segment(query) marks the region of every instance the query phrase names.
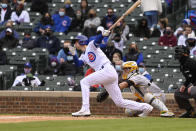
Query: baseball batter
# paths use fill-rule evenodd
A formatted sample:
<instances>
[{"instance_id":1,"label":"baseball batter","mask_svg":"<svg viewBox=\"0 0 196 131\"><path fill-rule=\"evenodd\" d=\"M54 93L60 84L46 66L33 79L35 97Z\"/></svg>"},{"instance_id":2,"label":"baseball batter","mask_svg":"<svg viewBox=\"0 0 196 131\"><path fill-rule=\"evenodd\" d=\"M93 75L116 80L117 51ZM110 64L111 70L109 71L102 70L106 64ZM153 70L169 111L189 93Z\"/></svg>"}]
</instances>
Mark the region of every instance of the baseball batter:
<instances>
[{"instance_id":1,"label":"baseball batter","mask_svg":"<svg viewBox=\"0 0 196 131\"><path fill-rule=\"evenodd\" d=\"M132 93L134 93L137 98L138 98L143 102L151 104L153 107L158 109L159 111L160 109L160 116L166 117L170 117L174 116L174 114L168 110L164 103L165 101L165 95L163 91L153 82L138 72L138 67L136 62L134 61L127 61L129 62L124 62L122 66L123 70L123 79L125 79L125 81L119 84L120 88L122 89L130 86ZM126 109L125 112L127 112ZM135 112L134 110L133 112Z\"/></svg>"},{"instance_id":2,"label":"baseball batter","mask_svg":"<svg viewBox=\"0 0 196 131\"><path fill-rule=\"evenodd\" d=\"M88 64L89 66L95 70L95 72L82 79L80 82L82 91L82 106L80 110L78 112L72 113L72 116L89 116L91 115L89 105L90 107L89 100L89 96L90 92L89 89L91 85L100 84L102 84L109 94L114 102L117 106L129 109L143 111L140 115L141 117L145 117L146 116L153 110L152 106L146 103L139 103L134 101L128 100L123 99L120 89L118 86L118 76L116 71L109 60L99 47L99 44L102 42L103 36L108 36L110 32L108 30L104 30L101 34L97 35L96 39L88 43L87 41L88 41L87 37L83 36L77 36L76 38L75 47L83 52L83 53L78 60L77 54L76 56L75 54L75 50L71 47L70 46L70 50L74 56L74 61L77 66L83 66L84 64Z\"/></svg>"}]
</instances>

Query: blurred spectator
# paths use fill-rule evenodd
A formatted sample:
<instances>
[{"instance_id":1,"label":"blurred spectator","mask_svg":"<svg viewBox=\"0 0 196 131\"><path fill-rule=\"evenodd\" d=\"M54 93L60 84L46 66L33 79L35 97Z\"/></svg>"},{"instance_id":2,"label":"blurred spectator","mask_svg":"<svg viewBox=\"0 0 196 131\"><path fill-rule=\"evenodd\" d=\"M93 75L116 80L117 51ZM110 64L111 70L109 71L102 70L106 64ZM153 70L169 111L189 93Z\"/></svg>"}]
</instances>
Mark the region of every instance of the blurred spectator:
<instances>
[{"instance_id":1,"label":"blurred spectator","mask_svg":"<svg viewBox=\"0 0 196 131\"><path fill-rule=\"evenodd\" d=\"M6 33L5 37L1 38L0 41L0 46L3 46L1 47L11 49L17 47L18 43L18 39L15 38L13 34L13 30L10 28L8 28L6 29Z\"/></svg>"},{"instance_id":2,"label":"blurred spectator","mask_svg":"<svg viewBox=\"0 0 196 131\"><path fill-rule=\"evenodd\" d=\"M113 8L108 8L107 13L107 15L102 19L101 24L105 29L109 29L117 20L117 17L114 13Z\"/></svg>"},{"instance_id":3,"label":"blurred spectator","mask_svg":"<svg viewBox=\"0 0 196 131\"><path fill-rule=\"evenodd\" d=\"M123 55L121 51L118 49L116 49L113 42L109 41L105 50L104 51L104 52L110 61L112 61L113 57L114 52L115 53L118 53L122 56Z\"/></svg>"},{"instance_id":4,"label":"blurred spectator","mask_svg":"<svg viewBox=\"0 0 196 131\"><path fill-rule=\"evenodd\" d=\"M30 22L30 18L29 14L25 9L24 11L24 7L21 3L20 5L17 5L16 10L12 12L11 16L11 20L17 23L18 24L25 22L25 23L29 23Z\"/></svg>"},{"instance_id":5,"label":"blurred spectator","mask_svg":"<svg viewBox=\"0 0 196 131\"><path fill-rule=\"evenodd\" d=\"M194 37L195 37L195 34L192 34L192 27L189 25L185 27L185 31L184 31L183 35L181 35L178 39L178 46L182 45L186 46L185 42L188 37L189 33L190 34Z\"/></svg>"},{"instance_id":6,"label":"blurred spectator","mask_svg":"<svg viewBox=\"0 0 196 131\"><path fill-rule=\"evenodd\" d=\"M48 6L47 2L48 4L47 0L32 0L31 11L34 12L39 12L43 15L44 14L47 12L48 12Z\"/></svg>"},{"instance_id":7,"label":"blurred spectator","mask_svg":"<svg viewBox=\"0 0 196 131\"><path fill-rule=\"evenodd\" d=\"M177 45L177 40L176 36L174 36L172 27L168 25L166 28L166 30L164 36L160 37L159 41L159 45L164 46L168 46L173 47Z\"/></svg>"},{"instance_id":8,"label":"blurred spectator","mask_svg":"<svg viewBox=\"0 0 196 131\"><path fill-rule=\"evenodd\" d=\"M188 47L190 51L190 55L192 56L196 56L196 37L194 35L190 34L189 33L188 37L185 42L187 47Z\"/></svg>"},{"instance_id":9,"label":"blurred spectator","mask_svg":"<svg viewBox=\"0 0 196 131\"><path fill-rule=\"evenodd\" d=\"M36 47L36 41L35 40L31 38L31 32L27 31L24 33L24 38L23 39L19 41L19 45L23 48L32 49Z\"/></svg>"},{"instance_id":10,"label":"blurred spectator","mask_svg":"<svg viewBox=\"0 0 196 131\"><path fill-rule=\"evenodd\" d=\"M151 28L155 25L157 25L158 21L158 14L159 16L162 12L162 5L161 0L142 0L141 3L141 9L145 16L146 16L148 23L148 27Z\"/></svg>"},{"instance_id":11,"label":"blurred spectator","mask_svg":"<svg viewBox=\"0 0 196 131\"><path fill-rule=\"evenodd\" d=\"M54 31L56 32L60 32L67 33L71 24L71 19L67 16L66 15L65 8L60 8L58 14L54 14L52 17L52 18L54 22Z\"/></svg>"},{"instance_id":12,"label":"blurred spectator","mask_svg":"<svg viewBox=\"0 0 196 131\"><path fill-rule=\"evenodd\" d=\"M82 24L84 25L84 21L88 18L88 13L91 8L88 4L88 1L86 0L81 0L80 7L81 16L82 20Z\"/></svg>"},{"instance_id":13,"label":"blurred spectator","mask_svg":"<svg viewBox=\"0 0 196 131\"><path fill-rule=\"evenodd\" d=\"M175 32L174 33L175 36L178 37L181 35L183 35L183 33L187 25L190 25L190 20L188 19L184 19L182 22L181 26L177 28Z\"/></svg>"},{"instance_id":14,"label":"blurred spectator","mask_svg":"<svg viewBox=\"0 0 196 131\"><path fill-rule=\"evenodd\" d=\"M122 55L119 53L117 52L113 54L112 62L118 74L120 74L122 70L121 66L123 62L122 59Z\"/></svg>"},{"instance_id":15,"label":"blurred spectator","mask_svg":"<svg viewBox=\"0 0 196 131\"><path fill-rule=\"evenodd\" d=\"M65 11L67 16L69 16L73 21L76 17L76 15L74 10L71 6L71 1L70 0L66 0L65 3Z\"/></svg>"},{"instance_id":16,"label":"blurred spectator","mask_svg":"<svg viewBox=\"0 0 196 131\"><path fill-rule=\"evenodd\" d=\"M0 44L0 65L5 65L6 63L6 54L3 50Z\"/></svg>"},{"instance_id":17,"label":"blurred spectator","mask_svg":"<svg viewBox=\"0 0 196 131\"><path fill-rule=\"evenodd\" d=\"M45 84L45 82L44 81L40 82L39 78L35 76L33 76L31 72L32 70L32 66L28 61L26 64L25 62L24 69L24 74L20 74L22 75L16 77L14 82L12 86L12 87L17 86L34 86L32 87L44 86Z\"/></svg>"},{"instance_id":18,"label":"blurred spectator","mask_svg":"<svg viewBox=\"0 0 196 131\"><path fill-rule=\"evenodd\" d=\"M124 20L123 18L118 24L117 22L117 25L114 29L114 33L119 34L120 34L124 41L127 41L127 39L129 32L129 27Z\"/></svg>"},{"instance_id":19,"label":"blurred spectator","mask_svg":"<svg viewBox=\"0 0 196 131\"><path fill-rule=\"evenodd\" d=\"M166 28L166 27L168 24L168 19L166 18L161 18L158 22L158 24L152 28L151 29L152 31L152 35L150 36L155 37L159 37L164 35Z\"/></svg>"},{"instance_id":20,"label":"blurred spectator","mask_svg":"<svg viewBox=\"0 0 196 131\"><path fill-rule=\"evenodd\" d=\"M73 60L73 55L71 55L71 52L69 50L69 46L71 46L71 42L70 41L66 41L65 43L64 41L63 47L58 53L57 57L59 65L58 70L59 73L58 74L63 75L70 74L68 75L72 74L75 74L76 72L76 67Z\"/></svg>"},{"instance_id":21,"label":"blurred spectator","mask_svg":"<svg viewBox=\"0 0 196 131\"><path fill-rule=\"evenodd\" d=\"M55 36L53 34L52 27L50 26L46 26L45 30L43 31L45 32L43 36L41 36L37 39L36 46L37 47L43 48L47 48L50 54L50 55L54 55L57 54L60 48L60 43L59 39Z\"/></svg>"},{"instance_id":22,"label":"blurred spectator","mask_svg":"<svg viewBox=\"0 0 196 131\"><path fill-rule=\"evenodd\" d=\"M121 50L119 51L123 52L123 47L125 42L126 42L123 38L119 33L114 33L110 35L109 40L111 39L114 44L115 48Z\"/></svg>"},{"instance_id":23,"label":"blurred spectator","mask_svg":"<svg viewBox=\"0 0 196 131\"><path fill-rule=\"evenodd\" d=\"M35 32L40 35L43 35L44 33L44 29L46 25L54 26L52 25L54 25L54 21L53 21L50 13L48 12L46 12L43 16L40 21L34 29L34 33Z\"/></svg>"},{"instance_id":24,"label":"blurred spectator","mask_svg":"<svg viewBox=\"0 0 196 131\"><path fill-rule=\"evenodd\" d=\"M135 31L135 36L138 37L144 37L142 38L146 39L150 38L151 33L150 35L150 29L148 27L148 23L146 19L144 18L140 20L139 19L138 25Z\"/></svg>"},{"instance_id":25,"label":"blurred spectator","mask_svg":"<svg viewBox=\"0 0 196 131\"><path fill-rule=\"evenodd\" d=\"M2 0L0 11L1 17L1 24L3 24L5 22L10 19L12 11L11 12L11 8L8 3L8 0Z\"/></svg>"},{"instance_id":26,"label":"blurred spectator","mask_svg":"<svg viewBox=\"0 0 196 131\"><path fill-rule=\"evenodd\" d=\"M83 34L87 36L88 37L95 35L96 35L96 31L97 27L101 24L101 22L100 18L96 16L96 11L94 9L90 9L88 15L88 19L85 20L84 25L84 29Z\"/></svg>"},{"instance_id":27,"label":"blurred spectator","mask_svg":"<svg viewBox=\"0 0 196 131\"><path fill-rule=\"evenodd\" d=\"M140 52L136 43L131 43L129 47L129 49L127 53L125 55L123 59L124 62L129 61L135 61L138 65L144 61L143 58L143 54Z\"/></svg>"},{"instance_id":28,"label":"blurred spectator","mask_svg":"<svg viewBox=\"0 0 196 131\"><path fill-rule=\"evenodd\" d=\"M49 62L49 66L48 67L44 69L44 74L49 75L58 74L58 68L59 64L56 56L52 56L51 58L50 56Z\"/></svg>"},{"instance_id":29,"label":"blurred spectator","mask_svg":"<svg viewBox=\"0 0 196 131\"><path fill-rule=\"evenodd\" d=\"M150 74L146 71L146 67L145 67L144 63L141 62L138 66L139 73L141 74L151 81L152 81L152 78Z\"/></svg>"},{"instance_id":30,"label":"blurred spectator","mask_svg":"<svg viewBox=\"0 0 196 131\"><path fill-rule=\"evenodd\" d=\"M83 29L84 23L81 12L82 11L78 10L76 12L76 16L74 20L73 18L73 21L71 23L71 27L69 28L76 30L77 31L81 31Z\"/></svg>"},{"instance_id":31,"label":"blurred spectator","mask_svg":"<svg viewBox=\"0 0 196 131\"><path fill-rule=\"evenodd\" d=\"M11 21L7 21L6 25L5 23L5 28L0 34L0 39L4 37L5 37L6 33L6 29L9 28L11 28L13 32L14 37L17 39L19 38L19 34L13 29L13 22Z\"/></svg>"}]
</instances>

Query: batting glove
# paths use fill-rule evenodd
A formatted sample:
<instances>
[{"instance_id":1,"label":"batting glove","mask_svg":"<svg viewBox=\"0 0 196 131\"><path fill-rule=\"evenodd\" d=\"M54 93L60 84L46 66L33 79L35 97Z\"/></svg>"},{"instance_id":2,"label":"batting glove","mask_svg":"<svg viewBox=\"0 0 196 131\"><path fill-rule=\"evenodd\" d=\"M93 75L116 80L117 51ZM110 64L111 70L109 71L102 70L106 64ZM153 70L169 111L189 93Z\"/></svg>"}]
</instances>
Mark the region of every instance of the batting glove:
<instances>
[{"instance_id":1,"label":"batting glove","mask_svg":"<svg viewBox=\"0 0 196 131\"><path fill-rule=\"evenodd\" d=\"M105 36L103 37L108 36L109 36L110 32L109 30L105 30L102 32L102 36Z\"/></svg>"}]
</instances>

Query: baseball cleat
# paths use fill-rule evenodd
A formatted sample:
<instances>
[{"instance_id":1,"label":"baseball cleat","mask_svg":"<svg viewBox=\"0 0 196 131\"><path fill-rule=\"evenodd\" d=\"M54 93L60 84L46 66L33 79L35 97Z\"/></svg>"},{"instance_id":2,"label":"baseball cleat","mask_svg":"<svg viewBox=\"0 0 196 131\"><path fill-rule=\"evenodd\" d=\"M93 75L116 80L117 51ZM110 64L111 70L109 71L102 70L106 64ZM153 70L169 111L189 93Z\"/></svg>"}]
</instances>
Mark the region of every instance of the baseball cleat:
<instances>
[{"instance_id":1,"label":"baseball cleat","mask_svg":"<svg viewBox=\"0 0 196 131\"><path fill-rule=\"evenodd\" d=\"M80 110L80 111L73 113L72 112L72 116L76 117L85 116L90 116L91 115L90 110L86 111L87 110Z\"/></svg>"},{"instance_id":2,"label":"baseball cleat","mask_svg":"<svg viewBox=\"0 0 196 131\"><path fill-rule=\"evenodd\" d=\"M162 111L160 115L162 117L174 117L175 116L173 112L167 111Z\"/></svg>"},{"instance_id":3,"label":"baseball cleat","mask_svg":"<svg viewBox=\"0 0 196 131\"><path fill-rule=\"evenodd\" d=\"M144 110L142 111L144 112L138 115L140 117L144 117L148 116L148 115L153 109L154 108L150 105L148 105L148 107Z\"/></svg>"}]
</instances>

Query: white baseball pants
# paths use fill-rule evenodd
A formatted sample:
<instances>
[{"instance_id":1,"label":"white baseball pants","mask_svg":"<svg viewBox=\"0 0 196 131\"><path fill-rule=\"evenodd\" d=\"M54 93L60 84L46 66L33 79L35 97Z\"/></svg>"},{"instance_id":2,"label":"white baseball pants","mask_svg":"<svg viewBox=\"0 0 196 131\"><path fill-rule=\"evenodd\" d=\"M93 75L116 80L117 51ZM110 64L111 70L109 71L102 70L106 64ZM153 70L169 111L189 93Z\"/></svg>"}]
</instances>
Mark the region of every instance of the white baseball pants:
<instances>
[{"instance_id":1,"label":"white baseball pants","mask_svg":"<svg viewBox=\"0 0 196 131\"><path fill-rule=\"evenodd\" d=\"M89 101L89 97L90 91L89 89L91 85L100 84L104 85L104 87L107 91L114 102L117 106L134 110L142 111L148 108L148 104L144 103L140 103L130 100L123 99L120 89L118 86L118 76L116 71L112 65L108 63L109 64L104 65L104 68L93 73L84 78L80 81L82 92L82 106L81 110L87 110L91 109L88 107L90 106Z\"/></svg>"}]
</instances>

